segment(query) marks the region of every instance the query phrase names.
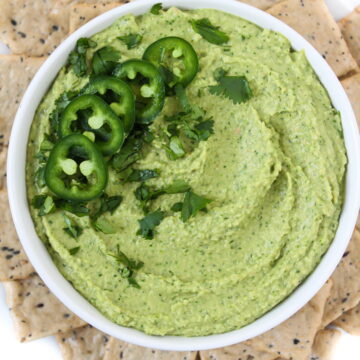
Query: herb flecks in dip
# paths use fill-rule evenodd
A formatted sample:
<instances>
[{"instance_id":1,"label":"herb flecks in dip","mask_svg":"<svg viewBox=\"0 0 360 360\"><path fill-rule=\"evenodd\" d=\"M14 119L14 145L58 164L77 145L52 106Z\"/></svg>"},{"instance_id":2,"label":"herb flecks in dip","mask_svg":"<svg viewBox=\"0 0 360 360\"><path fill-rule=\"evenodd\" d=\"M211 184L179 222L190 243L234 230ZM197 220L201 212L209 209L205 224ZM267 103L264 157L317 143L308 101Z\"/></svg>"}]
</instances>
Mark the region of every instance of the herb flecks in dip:
<instances>
[{"instance_id":1,"label":"herb flecks in dip","mask_svg":"<svg viewBox=\"0 0 360 360\"><path fill-rule=\"evenodd\" d=\"M44 195L31 210L38 234L46 244L58 268L77 290L106 316L119 324L136 328L150 334L195 336L226 332L244 326L264 314L284 299L313 271L335 235L343 200L343 185L346 160L340 117L302 51L293 51L288 40L278 33L260 28L240 18L214 10L182 11L173 8L136 17L129 15L119 19L110 27L90 39L98 44L87 49L88 62L100 48L109 46L118 51L119 62L141 58L148 46L163 37L173 36L188 40L199 57L199 70L185 90L185 99L181 87L165 98L164 108L151 124L141 156L131 150L136 148L136 139L123 145L124 154L107 158L109 179L104 194L96 200L101 208L78 204L75 210L57 199L42 185L40 145L50 130L49 117L55 107L55 102L64 92L81 90L88 82L88 75L78 77L72 68L61 71L36 112L28 148L27 182L29 202L40 194ZM206 121L197 141L179 142L187 131ZM219 31L212 43L201 35L210 26ZM188 101L195 115L176 118L187 106ZM242 81L243 94L239 96L231 91L233 85L237 88ZM130 163L129 171L119 172L120 167ZM130 39L123 36L139 35Z\"/></svg>"}]
</instances>

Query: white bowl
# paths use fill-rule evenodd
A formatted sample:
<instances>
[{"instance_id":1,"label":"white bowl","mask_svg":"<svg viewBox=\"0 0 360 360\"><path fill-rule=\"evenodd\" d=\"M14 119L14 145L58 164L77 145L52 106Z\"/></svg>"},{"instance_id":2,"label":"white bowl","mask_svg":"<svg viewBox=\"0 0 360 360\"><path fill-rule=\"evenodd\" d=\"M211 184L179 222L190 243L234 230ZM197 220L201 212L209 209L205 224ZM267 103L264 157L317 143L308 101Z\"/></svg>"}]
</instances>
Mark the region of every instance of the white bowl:
<instances>
[{"instance_id":1,"label":"white bowl","mask_svg":"<svg viewBox=\"0 0 360 360\"><path fill-rule=\"evenodd\" d=\"M38 71L28 88L19 107L11 134L8 159L8 187L11 209L16 229L25 251L37 272L54 294L70 309L81 318L95 327L112 336L131 343L147 347L173 351L200 350L221 347L237 343L258 335L276 326L291 316L309 301L327 280L340 260L346 248L354 228L359 208L360 196L360 149L357 125L350 103L338 79L329 66L315 49L294 30L270 15L253 7L231 0L162 0L164 7L175 6L187 9L211 8L228 12L246 19L262 27L278 31L288 38L296 50L305 49L308 58L323 84L328 91L334 105L341 113L348 158L348 164L346 178L346 197L335 239L314 272L284 301L259 319L241 329L222 334L201 337L151 336L134 329L119 326L106 318L80 295L58 271L46 249L36 234L29 210L26 194L25 170L28 135L35 111L59 70L65 63L78 38L90 36L106 28L118 18L128 13L138 15L148 11L157 0L142 0L118 7L98 17L82 27L68 38L59 46Z\"/></svg>"}]
</instances>

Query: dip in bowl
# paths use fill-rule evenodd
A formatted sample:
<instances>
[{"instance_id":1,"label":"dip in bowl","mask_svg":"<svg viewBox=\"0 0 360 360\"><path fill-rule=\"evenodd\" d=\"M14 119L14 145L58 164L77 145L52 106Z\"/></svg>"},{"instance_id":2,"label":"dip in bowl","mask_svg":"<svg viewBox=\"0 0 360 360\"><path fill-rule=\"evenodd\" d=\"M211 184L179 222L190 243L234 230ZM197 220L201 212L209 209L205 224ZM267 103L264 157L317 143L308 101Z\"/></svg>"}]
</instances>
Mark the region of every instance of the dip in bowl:
<instances>
[{"instance_id":1,"label":"dip in bowl","mask_svg":"<svg viewBox=\"0 0 360 360\"><path fill-rule=\"evenodd\" d=\"M28 210L25 215L37 245L24 239L19 230L18 199L13 192L10 178L15 179L11 163L14 143L19 136L19 119L30 95L26 94L15 123L10 152L9 187L14 219L24 246L40 275L60 299L82 318L109 334L140 345L176 350L209 348L231 344L266 331L296 311L319 289L336 265L349 239L358 209L358 189L353 194L356 201L347 200L349 183L358 179L358 141L351 107L335 76L317 53L295 33L272 17L245 5L226 2L226 6L200 1L197 10L180 10L181 3L165 2L165 10L156 8L149 12L142 2L111 11L85 26L69 38L51 57L57 62L53 84L47 83L32 109L34 114L27 149L26 188L32 222ZM332 98L330 85L336 86L341 102ZM45 260L34 254L36 245L45 255ZM316 73L307 59L319 65ZM283 33L261 28L258 24L279 30ZM48 62L39 72L49 71Z\"/></svg>"}]
</instances>

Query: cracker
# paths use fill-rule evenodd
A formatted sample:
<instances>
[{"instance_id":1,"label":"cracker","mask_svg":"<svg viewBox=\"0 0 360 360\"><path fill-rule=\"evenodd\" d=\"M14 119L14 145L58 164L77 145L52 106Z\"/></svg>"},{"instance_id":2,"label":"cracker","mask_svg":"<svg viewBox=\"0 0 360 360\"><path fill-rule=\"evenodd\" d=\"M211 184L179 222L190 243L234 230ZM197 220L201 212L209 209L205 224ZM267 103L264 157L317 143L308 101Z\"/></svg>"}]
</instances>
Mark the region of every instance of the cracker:
<instances>
[{"instance_id":1,"label":"cracker","mask_svg":"<svg viewBox=\"0 0 360 360\"><path fill-rule=\"evenodd\" d=\"M102 2L96 5L92 5L85 3L75 4L71 6L70 15L70 24L69 28L71 33L73 32L86 23L97 16L105 12L121 5L128 1L113 1L109 3Z\"/></svg>"},{"instance_id":2,"label":"cracker","mask_svg":"<svg viewBox=\"0 0 360 360\"><path fill-rule=\"evenodd\" d=\"M234 345L223 348L204 351L200 351L200 356L201 360L246 360L250 359L255 360L273 360L278 359L278 355L271 353L257 350L249 346L244 343L240 343L235 345Z\"/></svg>"},{"instance_id":3,"label":"cracker","mask_svg":"<svg viewBox=\"0 0 360 360\"><path fill-rule=\"evenodd\" d=\"M265 10L269 8L275 4L283 0L238 0L238 1L251 5L260 9Z\"/></svg>"},{"instance_id":4,"label":"cracker","mask_svg":"<svg viewBox=\"0 0 360 360\"><path fill-rule=\"evenodd\" d=\"M359 127L360 129L360 73L353 76L347 78L341 81L342 84L351 102L357 121ZM359 218L358 221L359 223Z\"/></svg>"},{"instance_id":5,"label":"cracker","mask_svg":"<svg viewBox=\"0 0 360 360\"><path fill-rule=\"evenodd\" d=\"M7 191L4 189L0 191L0 214L1 212L0 221L0 281L22 279L28 277L34 270L25 253L17 236L13 223L8 203Z\"/></svg>"},{"instance_id":6,"label":"cracker","mask_svg":"<svg viewBox=\"0 0 360 360\"><path fill-rule=\"evenodd\" d=\"M353 335L360 336L360 302L358 305L344 313L332 323L332 324L341 328Z\"/></svg>"},{"instance_id":7,"label":"cracker","mask_svg":"<svg viewBox=\"0 0 360 360\"><path fill-rule=\"evenodd\" d=\"M333 284L328 301L326 302L323 319L322 320L322 327L326 326L343 314L343 313L356 306L360 301L360 233L356 228L349 245L340 263L331 277Z\"/></svg>"},{"instance_id":8,"label":"cracker","mask_svg":"<svg viewBox=\"0 0 360 360\"><path fill-rule=\"evenodd\" d=\"M71 312L52 294L40 278L35 274L26 279L15 281L5 282L6 298L13 319L16 335L21 342L33 340L55 334L69 331L70 330L87 324Z\"/></svg>"},{"instance_id":9,"label":"cracker","mask_svg":"<svg viewBox=\"0 0 360 360\"><path fill-rule=\"evenodd\" d=\"M65 7L55 7L56 0L38 0L34 1L24 0L0 0L0 38L4 43L8 45L12 53L17 54L25 54L28 56L42 56L50 54L68 34L68 9Z\"/></svg>"},{"instance_id":10,"label":"cracker","mask_svg":"<svg viewBox=\"0 0 360 360\"><path fill-rule=\"evenodd\" d=\"M345 41L342 36L339 28L324 2L324 0L286 0L269 8L268 12L272 15L283 21L297 31L315 47L328 62L338 76L342 76L356 70L357 66L356 62L352 56Z\"/></svg>"},{"instance_id":11,"label":"cracker","mask_svg":"<svg viewBox=\"0 0 360 360\"><path fill-rule=\"evenodd\" d=\"M360 25L360 6L358 6L353 12L346 17L342 19L339 23L340 28L345 40L347 43L351 53L360 66L360 29L359 31Z\"/></svg>"},{"instance_id":12,"label":"cracker","mask_svg":"<svg viewBox=\"0 0 360 360\"><path fill-rule=\"evenodd\" d=\"M0 102L1 106L0 117L0 133L2 146L7 146L12 123L23 95L27 87L35 73L45 60L45 58L38 58L13 55L0 55Z\"/></svg>"},{"instance_id":13,"label":"cracker","mask_svg":"<svg viewBox=\"0 0 360 360\"><path fill-rule=\"evenodd\" d=\"M316 295L303 308L290 318L275 328L261 335L246 342L246 344L256 349L267 352L289 359L304 360L308 360L312 350L312 346L316 333L318 330L322 319L324 306L330 293L332 282L328 281Z\"/></svg>"},{"instance_id":14,"label":"cracker","mask_svg":"<svg viewBox=\"0 0 360 360\"><path fill-rule=\"evenodd\" d=\"M56 339L60 348L63 360L103 360L105 351L105 347L108 342L110 337L88 324L87 326L72 330L65 333L56 335Z\"/></svg>"},{"instance_id":15,"label":"cracker","mask_svg":"<svg viewBox=\"0 0 360 360\"><path fill-rule=\"evenodd\" d=\"M168 351L154 350L130 344L114 338L111 338L105 350L105 355L103 359L104 360L124 359L125 360L137 360L141 359L148 360L195 360L196 358L197 352L174 352Z\"/></svg>"},{"instance_id":16,"label":"cracker","mask_svg":"<svg viewBox=\"0 0 360 360\"><path fill-rule=\"evenodd\" d=\"M330 329L324 329L319 331L316 336L313 346L313 350L310 360L328 360L332 358L332 353L335 346L341 335L340 330L328 328Z\"/></svg>"}]
</instances>

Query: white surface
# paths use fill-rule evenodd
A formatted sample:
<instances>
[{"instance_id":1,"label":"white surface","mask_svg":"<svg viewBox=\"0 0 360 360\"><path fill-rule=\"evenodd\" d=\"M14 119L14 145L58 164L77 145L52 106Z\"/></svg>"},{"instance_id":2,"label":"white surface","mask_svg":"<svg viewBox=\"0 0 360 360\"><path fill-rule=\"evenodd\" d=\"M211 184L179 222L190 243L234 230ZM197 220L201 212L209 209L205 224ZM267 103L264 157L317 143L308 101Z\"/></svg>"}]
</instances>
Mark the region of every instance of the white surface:
<instances>
[{"instance_id":1,"label":"white surface","mask_svg":"<svg viewBox=\"0 0 360 360\"><path fill-rule=\"evenodd\" d=\"M0 358L5 359L12 359L16 360L25 358L29 359L46 360L51 359L56 360L61 359L57 345L52 338L41 339L27 344L18 344L14 335L11 320L5 302L5 295L2 287L0 284ZM335 350L334 354L329 360L341 360L345 359L350 360L359 360L360 348L360 338L344 334L341 339ZM360 4L360 0L326 0L334 16L338 19L348 14L355 6ZM8 49L0 43L0 53L8 53Z\"/></svg>"}]
</instances>

